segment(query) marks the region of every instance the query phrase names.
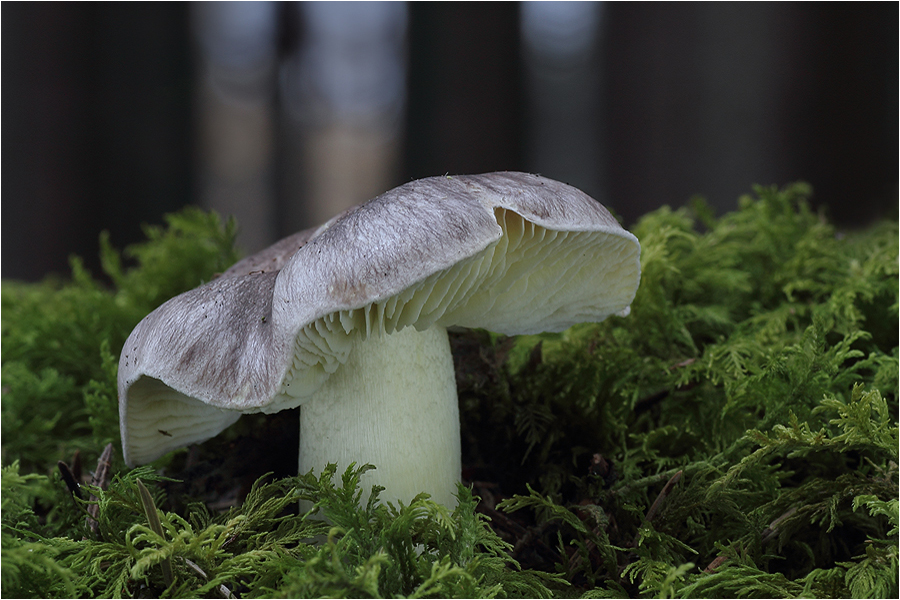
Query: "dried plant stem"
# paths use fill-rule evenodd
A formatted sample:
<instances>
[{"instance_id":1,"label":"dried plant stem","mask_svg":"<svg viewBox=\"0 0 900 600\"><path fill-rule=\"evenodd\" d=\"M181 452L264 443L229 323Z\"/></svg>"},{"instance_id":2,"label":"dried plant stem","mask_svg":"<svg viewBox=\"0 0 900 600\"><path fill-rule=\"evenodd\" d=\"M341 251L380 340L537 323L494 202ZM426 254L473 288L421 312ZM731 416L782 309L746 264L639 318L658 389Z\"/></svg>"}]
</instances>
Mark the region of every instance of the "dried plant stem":
<instances>
[{"instance_id":1,"label":"dried plant stem","mask_svg":"<svg viewBox=\"0 0 900 600\"><path fill-rule=\"evenodd\" d=\"M91 485L99 488L105 491L108 487L112 455L113 453L113 444L109 443L104 449L98 461L97 468L92 475ZM89 499L90 504L87 509L88 515L85 521L94 534L98 531L99 505L98 498L92 494Z\"/></svg>"},{"instance_id":2,"label":"dried plant stem","mask_svg":"<svg viewBox=\"0 0 900 600\"><path fill-rule=\"evenodd\" d=\"M142 482L138 479L137 484L141 498L142 504L151 529L161 537L165 537L156 507L152 497L147 489ZM174 581L171 566L171 560L168 558L164 558L160 565L162 569L165 582L167 587L170 587Z\"/></svg>"},{"instance_id":3,"label":"dried plant stem","mask_svg":"<svg viewBox=\"0 0 900 600\"><path fill-rule=\"evenodd\" d=\"M674 487L682 477L683 471L679 470L672 476L660 492L648 511L645 518L647 522L651 522Z\"/></svg>"},{"instance_id":4,"label":"dried plant stem","mask_svg":"<svg viewBox=\"0 0 900 600\"><path fill-rule=\"evenodd\" d=\"M771 522L767 528L761 534L761 543L765 545L775 539L779 533L779 525L792 516L797 512L797 507L793 507ZM703 573L714 573L729 557L720 553L704 570Z\"/></svg>"}]
</instances>

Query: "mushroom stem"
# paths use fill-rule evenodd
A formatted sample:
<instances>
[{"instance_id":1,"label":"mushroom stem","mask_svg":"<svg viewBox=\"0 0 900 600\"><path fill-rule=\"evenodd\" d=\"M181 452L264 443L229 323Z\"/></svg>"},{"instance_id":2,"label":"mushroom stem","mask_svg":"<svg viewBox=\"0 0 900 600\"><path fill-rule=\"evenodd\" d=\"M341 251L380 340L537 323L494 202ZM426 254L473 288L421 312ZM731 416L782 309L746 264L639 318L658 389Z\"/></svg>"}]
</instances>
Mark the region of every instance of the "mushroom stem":
<instances>
[{"instance_id":1,"label":"mushroom stem","mask_svg":"<svg viewBox=\"0 0 900 600\"><path fill-rule=\"evenodd\" d=\"M409 503L419 492L428 492L435 501L449 507L455 506L456 485L461 475L459 414L453 362L446 330L435 326L420 332L410 326L390 334L374 331L365 339L359 335L353 342L349 358L300 409L300 432L299 473L307 473L312 469L318 474L327 463L336 463L340 470L352 462L375 465L376 469L365 474L362 481L365 502L372 484L383 485L382 500Z\"/></svg>"}]
</instances>

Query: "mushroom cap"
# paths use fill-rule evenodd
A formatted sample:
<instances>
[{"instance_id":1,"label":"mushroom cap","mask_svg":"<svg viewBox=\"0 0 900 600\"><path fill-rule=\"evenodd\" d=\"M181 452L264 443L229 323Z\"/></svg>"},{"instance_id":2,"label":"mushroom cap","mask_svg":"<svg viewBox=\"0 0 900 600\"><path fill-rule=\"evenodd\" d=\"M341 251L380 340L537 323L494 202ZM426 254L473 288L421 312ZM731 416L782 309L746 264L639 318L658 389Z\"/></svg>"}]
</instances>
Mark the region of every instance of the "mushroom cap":
<instances>
[{"instance_id":1,"label":"mushroom cap","mask_svg":"<svg viewBox=\"0 0 900 600\"><path fill-rule=\"evenodd\" d=\"M272 412L302 404L346 361L353 337L411 327L479 327L510 335L562 330L576 323L601 321L612 314L627 314L640 280L639 243L597 202L576 188L538 176L511 171L478 175L433 177L404 184L336 217L317 229L300 232L238 263L217 279L167 301L138 324L122 348L118 377L121 435L127 464L147 463L175 448L208 439L235 421L242 412Z\"/></svg>"}]
</instances>

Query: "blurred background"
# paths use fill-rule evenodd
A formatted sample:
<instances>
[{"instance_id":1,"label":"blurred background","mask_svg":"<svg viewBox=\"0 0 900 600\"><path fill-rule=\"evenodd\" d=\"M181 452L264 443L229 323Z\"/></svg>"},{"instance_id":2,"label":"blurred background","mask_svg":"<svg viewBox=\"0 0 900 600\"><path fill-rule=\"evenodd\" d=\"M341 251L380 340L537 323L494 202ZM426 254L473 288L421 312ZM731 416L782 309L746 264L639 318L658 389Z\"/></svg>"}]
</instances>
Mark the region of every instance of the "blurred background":
<instances>
[{"instance_id":1,"label":"blurred background","mask_svg":"<svg viewBox=\"0 0 900 600\"><path fill-rule=\"evenodd\" d=\"M31 280L68 272L68 255L80 254L97 273L98 233L106 228L118 248L141 239L141 223L161 223L163 214L192 203L238 217L242 249L251 253L294 231L318 224L345 208L417 177L510 169L535 172L581 187L629 223L665 203L676 207L701 194L722 214L756 183L781 185L801 178L814 185L816 201L843 227L861 226L880 216L897 217L898 195L898 3L434 3L2 3L2 277Z\"/></svg>"}]
</instances>

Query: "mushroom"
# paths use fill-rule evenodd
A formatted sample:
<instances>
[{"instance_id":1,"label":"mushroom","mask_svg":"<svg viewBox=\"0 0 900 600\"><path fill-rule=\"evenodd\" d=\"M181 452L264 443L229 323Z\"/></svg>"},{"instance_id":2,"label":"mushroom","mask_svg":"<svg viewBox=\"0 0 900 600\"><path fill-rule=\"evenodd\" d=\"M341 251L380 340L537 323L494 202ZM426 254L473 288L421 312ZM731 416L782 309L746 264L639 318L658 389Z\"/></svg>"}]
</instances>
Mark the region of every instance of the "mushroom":
<instances>
[{"instance_id":1,"label":"mushroom","mask_svg":"<svg viewBox=\"0 0 900 600\"><path fill-rule=\"evenodd\" d=\"M405 184L348 211L315 230L300 232L237 264L216 279L165 302L138 324L123 346L118 373L120 424L124 458L129 466L150 462L174 449L211 438L248 412L272 413L300 405L299 471L320 470L327 464L371 463L378 467L363 480L386 487L382 499L407 501L424 490L443 505L452 506L461 471L459 419L453 364L447 334L448 327L482 328L509 335L563 330L576 323L601 321L612 314L627 315L640 280L639 243L597 202L576 188L538 176L513 171L478 175L429 178Z\"/></svg>"}]
</instances>

